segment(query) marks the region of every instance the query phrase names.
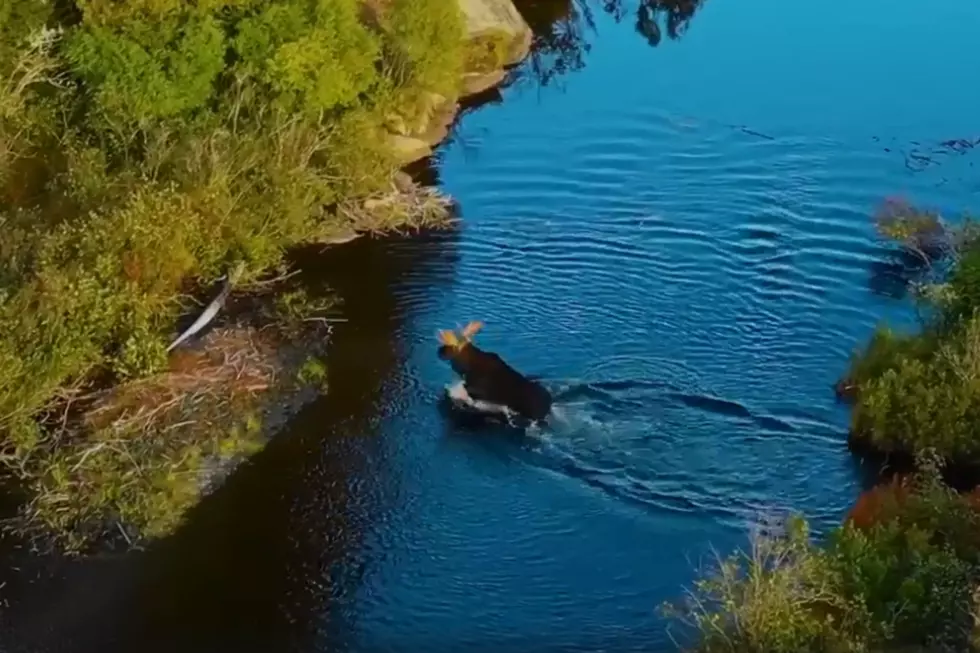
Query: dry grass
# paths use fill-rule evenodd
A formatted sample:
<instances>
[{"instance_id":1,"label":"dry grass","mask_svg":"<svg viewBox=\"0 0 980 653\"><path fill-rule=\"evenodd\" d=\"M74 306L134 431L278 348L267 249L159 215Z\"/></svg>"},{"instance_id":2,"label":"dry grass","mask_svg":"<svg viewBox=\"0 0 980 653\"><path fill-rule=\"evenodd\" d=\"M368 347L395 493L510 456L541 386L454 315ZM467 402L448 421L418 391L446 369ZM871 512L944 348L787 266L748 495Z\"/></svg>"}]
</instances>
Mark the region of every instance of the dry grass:
<instances>
[{"instance_id":1,"label":"dry grass","mask_svg":"<svg viewBox=\"0 0 980 653\"><path fill-rule=\"evenodd\" d=\"M751 549L718 560L717 567L703 574L683 603L666 606L671 614L694 629L696 637L692 650L704 653L758 653L808 651L824 653L871 653L881 651L955 651L978 650L977 587L980 558L976 536L979 525L974 498L958 495L943 484L934 452L922 453L916 474L861 497L844 526L831 530L821 543L812 542L805 521L798 517L789 520L783 534L754 533Z\"/></svg>"},{"instance_id":2,"label":"dry grass","mask_svg":"<svg viewBox=\"0 0 980 653\"><path fill-rule=\"evenodd\" d=\"M27 42L27 46L19 52L10 66L8 74L0 75L0 182L4 181L4 177L14 161L23 155L28 149L25 136L29 128L25 115L30 96L29 90L33 86L41 84L58 85L63 81L56 72L57 62L52 52L60 36L60 31L43 29L31 35Z\"/></svg>"},{"instance_id":3,"label":"dry grass","mask_svg":"<svg viewBox=\"0 0 980 653\"><path fill-rule=\"evenodd\" d=\"M350 224L354 231L372 233L390 233L409 230L446 228L455 222L453 200L435 188L413 184L399 187L393 184L389 191L375 194L364 200L342 202L338 210Z\"/></svg>"},{"instance_id":4,"label":"dry grass","mask_svg":"<svg viewBox=\"0 0 980 653\"><path fill-rule=\"evenodd\" d=\"M667 614L678 618L700 635L695 650L704 653L767 653L771 651L864 651L860 642L849 641L835 632L834 619L854 608L836 589L832 575L828 574L819 555L814 555L805 522L795 519L788 522L785 534L772 534L760 529L753 533L752 545L747 552L726 558L718 558L715 569L702 576L680 605L665 605ZM814 648L818 642L827 646Z\"/></svg>"},{"instance_id":5,"label":"dry grass","mask_svg":"<svg viewBox=\"0 0 980 653\"><path fill-rule=\"evenodd\" d=\"M278 329L261 330L252 326L238 325L214 329L192 350L179 350L171 357L169 370L153 377L137 380L75 400L82 410L66 405L63 427L48 442L32 473L27 474L34 496L14 526L39 542L77 552L110 535L120 536L130 545L171 532L180 522L184 513L213 485L214 479L245 457L260 450L266 439L261 418L264 409L305 385L322 382L322 377L300 379L296 370L286 365L282 353L290 344Z\"/></svg>"},{"instance_id":6,"label":"dry grass","mask_svg":"<svg viewBox=\"0 0 980 653\"><path fill-rule=\"evenodd\" d=\"M217 409L222 409L266 391L275 383L278 372L276 363L276 343L273 338L252 328L219 328L203 338L199 349L178 351L171 357L168 371L149 378L137 380L106 391L93 401L93 405L84 415L82 422L85 428L95 431L112 430L118 432L153 429L173 420L187 405L196 406L205 404ZM196 421L207 418L196 412Z\"/></svg>"}]
</instances>

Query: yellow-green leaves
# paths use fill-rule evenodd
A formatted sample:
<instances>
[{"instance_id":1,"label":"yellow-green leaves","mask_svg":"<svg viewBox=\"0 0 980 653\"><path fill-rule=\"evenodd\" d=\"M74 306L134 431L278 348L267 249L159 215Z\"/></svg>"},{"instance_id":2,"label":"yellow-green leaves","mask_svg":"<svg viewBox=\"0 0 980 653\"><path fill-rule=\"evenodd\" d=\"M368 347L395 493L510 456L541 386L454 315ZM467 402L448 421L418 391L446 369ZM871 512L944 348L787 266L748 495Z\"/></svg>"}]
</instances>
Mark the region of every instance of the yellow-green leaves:
<instances>
[{"instance_id":1,"label":"yellow-green leaves","mask_svg":"<svg viewBox=\"0 0 980 653\"><path fill-rule=\"evenodd\" d=\"M134 21L121 27L81 26L67 39L65 52L73 71L87 86L108 121L140 123L171 116L204 106L214 93L214 82L224 67L226 45L223 31L215 18L209 15L187 14L153 23Z\"/></svg>"}]
</instances>

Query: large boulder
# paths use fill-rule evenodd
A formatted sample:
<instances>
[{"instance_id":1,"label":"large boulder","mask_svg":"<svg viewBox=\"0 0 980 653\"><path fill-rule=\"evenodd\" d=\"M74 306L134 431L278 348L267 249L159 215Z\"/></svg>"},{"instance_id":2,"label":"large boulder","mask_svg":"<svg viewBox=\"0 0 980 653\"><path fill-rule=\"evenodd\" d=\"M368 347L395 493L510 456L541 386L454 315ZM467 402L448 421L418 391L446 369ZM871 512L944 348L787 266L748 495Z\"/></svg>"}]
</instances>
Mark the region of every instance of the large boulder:
<instances>
[{"instance_id":1,"label":"large boulder","mask_svg":"<svg viewBox=\"0 0 980 653\"><path fill-rule=\"evenodd\" d=\"M461 84L461 94L465 96L483 92L502 83L506 77L505 68L517 64L529 55L533 35L530 28L511 0L457 0L465 20L467 46L465 72ZM434 93L424 93L420 107L411 119L396 113L386 117L385 126L389 133L390 145L399 164L406 165L431 155L434 147L447 137L459 108L456 98L447 98Z\"/></svg>"},{"instance_id":2,"label":"large boulder","mask_svg":"<svg viewBox=\"0 0 980 653\"><path fill-rule=\"evenodd\" d=\"M389 134L389 140L390 146L396 161L400 165L407 165L432 155L433 153L432 146L424 140L418 138L396 134Z\"/></svg>"},{"instance_id":3,"label":"large boulder","mask_svg":"<svg viewBox=\"0 0 980 653\"><path fill-rule=\"evenodd\" d=\"M503 36L508 42L502 61L503 65L508 66L518 63L529 55L533 35L531 29L511 0L458 0L466 21L467 36L471 40L478 40L492 37Z\"/></svg>"},{"instance_id":4,"label":"large boulder","mask_svg":"<svg viewBox=\"0 0 980 653\"><path fill-rule=\"evenodd\" d=\"M463 96L475 95L496 87L500 85L506 78L507 72L501 69L486 73L468 73L464 75L462 93Z\"/></svg>"}]
</instances>

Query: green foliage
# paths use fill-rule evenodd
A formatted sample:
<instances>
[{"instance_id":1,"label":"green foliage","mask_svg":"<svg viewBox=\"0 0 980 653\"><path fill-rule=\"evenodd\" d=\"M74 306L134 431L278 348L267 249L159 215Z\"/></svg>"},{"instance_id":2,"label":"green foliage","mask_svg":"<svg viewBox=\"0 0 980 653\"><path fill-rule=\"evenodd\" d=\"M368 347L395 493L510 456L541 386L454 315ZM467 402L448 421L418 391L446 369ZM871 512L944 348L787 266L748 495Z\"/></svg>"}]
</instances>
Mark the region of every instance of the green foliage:
<instances>
[{"instance_id":1,"label":"green foliage","mask_svg":"<svg viewBox=\"0 0 980 653\"><path fill-rule=\"evenodd\" d=\"M0 78L4 78L11 74L14 64L29 42L46 24L50 18L52 10L52 3L42 0L4 0L0 5Z\"/></svg>"},{"instance_id":2,"label":"green foliage","mask_svg":"<svg viewBox=\"0 0 980 653\"><path fill-rule=\"evenodd\" d=\"M783 537L758 537L750 554L738 554L722 561L718 570L699 581L687 604L670 606L672 612L695 625L700 635L696 650L708 652L767 653L771 651L848 652L911 649L938 651L964 651L972 635L980 521L967 501L942 487L935 470L926 471L900 513L864 532L848 524L832 531L822 547L811 542L804 522L794 518Z\"/></svg>"},{"instance_id":3,"label":"green foliage","mask_svg":"<svg viewBox=\"0 0 980 653\"><path fill-rule=\"evenodd\" d=\"M0 421L38 410L57 389L97 367L114 347L123 345L122 366L130 373L141 355L134 352L152 350L164 324L175 315L174 293L187 274L214 266L215 262L198 260L209 239L185 197L168 190L136 192L127 203L116 210L92 214L82 221L65 223L52 230L37 230L30 236L31 264L20 269L16 291L8 292L0 304L0 359L6 363L0 376Z\"/></svg>"},{"instance_id":4,"label":"green foliage","mask_svg":"<svg viewBox=\"0 0 980 653\"><path fill-rule=\"evenodd\" d=\"M135 20L120 27L110 27L86 25L74 32L66 43L65 54L72 69L95 93L95 98L104 118L111 123L119 121L143 124L150 120L171 116L204 106L212 95L215 81L224 68L225 38L218 22L210 15L185 14L151 22Z\"/></svg>"},{"instance_id":5,"label":"green foliage","mask_svg":"<svg viewBox=\"0 0 980 653\"><path fill-rule=\"evenodd\" d=\"M317 314L329 310L336 301L332 298L313 297L303 289L281 292L276 298L274 309L279 319L288 322L296 322L311 318Z\"/></svg>"},{"instance_id":6,"label":"green foliage","mask_svg":"<svg viewBox=\"0 0 980 653\"><path fill-rule=\"evenodd\" d=\"M415 126L425 123L435 110L439 101L456 98L464 70L466 51L464 24L456 3L443 0L391 0L383 18L386 84L382 85L379 97L386 113L399 115Z\"/></svg>"},{"instance_id":7,"label":"green foliage","mask_svg":"<svg viewBox=\"0 0 980 653\"><path fill-rule=\"evenodd\" d=\"M720 561L717 570L698 580L686 603L665 605L667 613L680 618L694 626L699 636L696 650L706 653L768 653L772 651L846 653L866 650L865 626L868 622L867 611L838 589L838 579L810 540L806 521L794 517L788 524L785 536L781 538L760 537L755 541L751 553L734 555Z\"/></svg>"},{"instance_id":8,"label":"green foliage","mask_svg":"<svg viewBox=\"0 0 980 653\"><path fill-rule=\"evenodd\" d=\"M16 204L38 187L35 180L24 179L32 165L25 163L39 143L50 140L58 98L40 91L47 90L58 75L59 62L53 51L60 32L44 27L50 15L50 6L41 0L11 0L0 5L0 200Z\"/></svg>"},{"instance_id":9,"label":"green foliage","mask_svg":"<svg viewBox=\"0 0 980 653\"><path fill-rule=\"evenodd\" d=\"M308 357L298 372L298 379L300 383L307 385L325 387L327 380L327 368L323 361L318 358L312 357Z\"/></svg>"},{"instance_id":10,"label":"green foliage","mask_svg":"<svg viewBox=\"0 0 980 653\"><path fill-rule=\"evenodd\" d=\"M852 357L847 379L860 384L877 378L900 365L902 360L907 359L920 361L925 360L933 353L938 345L936 337L928 337L924 334L900 334L885 325L878 325L864 351Z\"/></svg>"},{"instance_id":11,"label":"green foliage","mask_svg":"<svg viewBox=\"0 0 980 653\"><path fill-rule=\"evenodd\" d=\"M211 424L189 428L188 422L167 425L167 429L141 430L130 423L124 428L106 428L93 431L87 438L54 454L39 458L32 483L36 498L32 507L36 521L31 526L55 537L55 541L65 550L75 552L83 550L103 535L124 531L128 539L148 539L169 534L181 521L185 512L199 500L202 490L202 476L207 465L228 463L262 449L261 422L252 414L247 413L229 426ZM250 406L244 405L239 408L247 412Z\"/></svg>"},{"instance_id":12,"label":"green foliage","mask_svg":"<svg viewBox=\"0 0 980 653\"><path fill-rule=\"evenodd\" d=\"M108 423L84 428L63 439L65 407L98 379L136 384L160 375L174 359L166 353L185 292L212 281L238 261L253 277L280 264L287 248L364 225L345 207L388 190L396 165L382 128L387 112L417 113L419 97L456 88L463 56L461 17L454 1L394 2L379 32L361 24L359 0L77 0L81 23L54 24L72 11L54 12L46 0L6 0L0 4L0 455L36 491L36 518L66 538L88 539L87 524L119 522L151 534L165 533L198 494L195 469L217 452L238 449L227 413L175 433ZM391 212L386 228L412 224L413 215ZM277 318L307 325L315 323L280 314Z\"/></svg>"},{"instance_id":13,"label":"green foliage","mask_svg":"<svg viewBox=\"0 0 980 653\"><path fill-rule=\"evenodd\" d=\"M946 321L956 323L962 320L971 318L980 306L980 246L972 245L965 250L950 274L947 285L952 300L944 308Z\"/></svg>"},{"instance_id":14,"label":"green foliage","mask_svg":"<svg viewBox=\"0 0 980 653\"><path fill-rule=\"evenodd\" d=\"M390 0L384 22L390 53L389 62L397 82L402 86L412 86L436 92L448 96L453 95L458 87L463 70L464 56L463 41L465 37L462 17L455 3L444 0Z\"/></svg>"},{"instance_id":15,"label":"green foliage","mask_svg":"<svg viewBox=\"0 0 980 653\"><path fill-rule=\"evenodd\" d=\"M934 447L945 456L961 462L977 460L980 455L980 427L977 401L980 397L980 378L977 373L980 362L980 322L973 319L931 356L923 360L897 355L894 366L861 384L852 417L852 427L855 434L868 438L881 450L913 453L925 447Z\"/></svg>"},{"instance_id":16,"label":"green foliage","mask_svg":"<svg viewBox=\"0 0 980 653\"><path fill-rule=\"evenodd\" d=\"M190 10L200 14L215 14L226 8L247 8L257 4L259 0L75 0L75 4L82 12L85 22L92 25L116 25L145 20L153 21L166 19L176 14Z\"/></svg>"},{"instance_id":17,"label":"green foliage","mask_svg":"<svg viewBox=\"0 0 980 653\"><path fill-rule=\"evenodd\" d=\"M952 267L945 283L932 285L921 297L931 303L932 310L921 333L901 336L884 327L878 329L865 350L853 360L847 379L856 385L856 399L852 417L852 435L882 451L912 453L933 446L940 454L957 462L980 463L980 333L980 251L969 222L959 229L943 228L944 237L951 243ZM905 243L911 240L919 242L921 233L939 222L936 216L910 217L892 220L882 227L884 233Z\"/></svg>"},{"instance_id":18,"label":"green foliage","mask_svg":"<svg viewBox=\"0 0 980 653\"><path fill-rule=\"evenodd\" d=\"M241 60L241 73L255 77L275 93L277 101L284 109L318 113L352 105L377 82L376 62L380 54L379 42L358 20L359 3L355 0L318 0L310 12L310 1L292 0L271 4L259 13L241 20L234 42L235 52Z\"/></svg>"}]
</instances>

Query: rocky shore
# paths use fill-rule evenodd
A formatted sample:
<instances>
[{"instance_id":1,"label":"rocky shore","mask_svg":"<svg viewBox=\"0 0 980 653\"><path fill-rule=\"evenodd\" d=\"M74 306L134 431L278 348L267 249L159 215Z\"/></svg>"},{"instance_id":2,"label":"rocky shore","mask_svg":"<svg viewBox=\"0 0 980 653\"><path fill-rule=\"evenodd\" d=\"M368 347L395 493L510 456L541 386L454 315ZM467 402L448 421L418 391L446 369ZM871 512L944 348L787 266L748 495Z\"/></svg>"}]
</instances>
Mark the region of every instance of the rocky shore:
<instances>
[{"instance_id":1,"label":"rocky shore","mask_svg":"<svg viewBox=\"0 0 980 653\"><path fill-rule=\"evenodd\" d=\"M532 31L511 0L457 0L465 18L468 52L460 97L446 97L433 93L427 93L427 106L420 120L413 123L398 115L391 115L386 126L390 133L390 143L400 162L406 165L430 156L437 145L445 140L460 108L460 100L469 96L484 92L500 85L506 79L506 70L524 60L530 52Z\"/></svg>"}]
</instances>

